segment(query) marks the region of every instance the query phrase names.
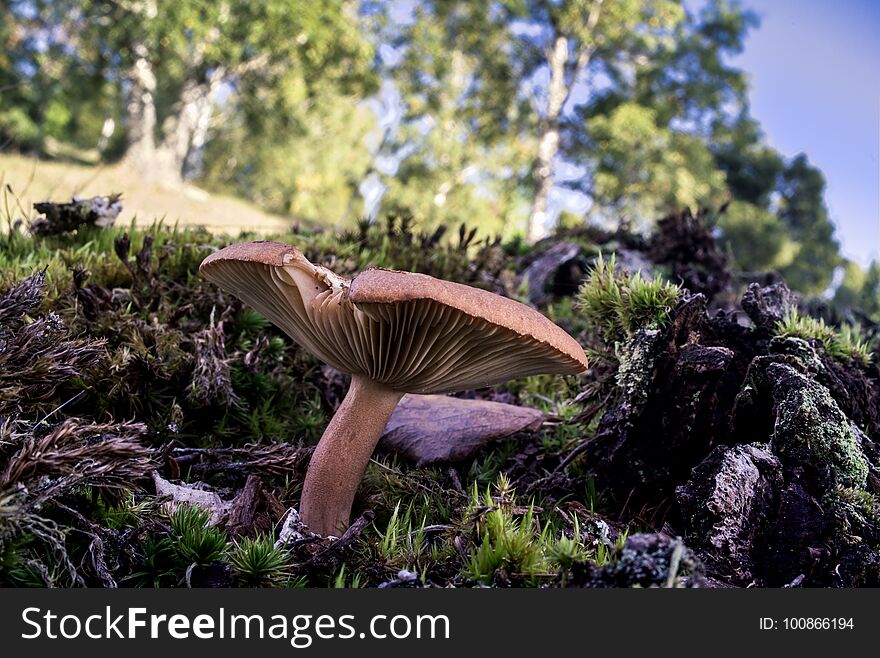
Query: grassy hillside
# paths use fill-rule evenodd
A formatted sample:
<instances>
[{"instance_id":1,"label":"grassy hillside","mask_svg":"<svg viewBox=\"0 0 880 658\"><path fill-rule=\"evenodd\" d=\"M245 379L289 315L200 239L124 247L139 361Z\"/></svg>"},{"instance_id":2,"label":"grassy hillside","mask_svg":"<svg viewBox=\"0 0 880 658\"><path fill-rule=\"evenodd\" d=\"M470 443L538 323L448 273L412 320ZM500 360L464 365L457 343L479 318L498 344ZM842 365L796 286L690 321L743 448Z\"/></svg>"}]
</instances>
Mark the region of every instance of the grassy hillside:
<instances>
[{"instance_id":1,"label":"grassy hillside","mask_svg":"<svg viewBox=\"0 0 880 658\"><path fill-rule=\"evenodd\" d=\"M134 217L139 225L150 225L154 220L164 218L169 225L176 222L183 226L203 226L211 231L234 234L241 230L255 231L262 233L277 233L286 231L293 223L290 218L267 213L245 201L234 197L209 193L195 186L187 185L179 189L171 189L144 182L135 172L121 165L107 166L88 166L66 162L40 160L19 155L0 153L0 184L10 186L14 196L20 200L23 210L32 213L32 203L47 200L65 200L75 194L88 197L124 191L123 204L124 210L118 221L127 226Z\"/></svg>"}]
</instances>

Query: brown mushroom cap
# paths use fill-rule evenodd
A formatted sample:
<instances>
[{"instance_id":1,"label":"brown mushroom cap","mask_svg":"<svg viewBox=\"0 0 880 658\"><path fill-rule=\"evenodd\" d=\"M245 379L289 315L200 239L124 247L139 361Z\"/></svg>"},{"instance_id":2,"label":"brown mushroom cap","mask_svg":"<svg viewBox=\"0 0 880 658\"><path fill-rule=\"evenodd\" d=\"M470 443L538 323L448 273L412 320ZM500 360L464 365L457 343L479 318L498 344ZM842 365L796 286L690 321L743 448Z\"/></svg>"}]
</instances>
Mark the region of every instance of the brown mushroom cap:
<instances>
[{"instance_id":1,"label":"brown mushroom cap","mask_svg":"<svg viewBox=\"0 0 880 658\"><path fill-rule=\"evenodd\" d=\"M366 270L350 281L311 263L293 246L269 242L234 244L207 257L199 269L207 278L235 294L286 332L289 336L320 359L344 372L365 376L392 389L412 393L443 393L491 385L532 374L578 374L588 366L584 351L572 337L532 308L490 292L420 274L379 269Z\"/></svg>"}]
</instances>

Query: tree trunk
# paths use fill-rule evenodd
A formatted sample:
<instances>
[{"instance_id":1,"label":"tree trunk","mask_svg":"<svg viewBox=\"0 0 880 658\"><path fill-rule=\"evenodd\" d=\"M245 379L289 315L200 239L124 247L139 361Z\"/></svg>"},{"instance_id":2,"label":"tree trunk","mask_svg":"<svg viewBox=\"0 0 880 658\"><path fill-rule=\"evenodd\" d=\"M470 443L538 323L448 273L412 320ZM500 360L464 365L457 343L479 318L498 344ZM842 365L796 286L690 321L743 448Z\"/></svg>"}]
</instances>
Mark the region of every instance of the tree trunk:
<instances>
[{"instance_id":1,"label":"tree trunk","mask_svg":"<svg viewBox=\"0 0 880 658\"><path fill-rule=\"evenodd\" d=\"M157 151L157 164L160 169L162 179L168 184L181 184L184 180L184 169L194 149L203 149L206 140L213 104L213 95L226 76L226 69L218 66L204 81L187 80L182 87L179 99L175 106L174 111L163 123L163 139Z\"/></svg>"},{"instance_id":2,"label":"tree trunk","mask_svg":"<svg viewBox=\"0 0 880 658\"><path fill-rule=\"evenodd\" d=\"M581 42L577 50L576 62L569 63L569 38L558 33L551 49L547 54L550 76L547 110L541 124L539 146L533 174L535 185L535 191L528 221L527 237L530 242L536 242L547 235L547 211L550 193L553 187L554 161L560 149L560 117L565 104L581 73L587 69L595 49L595 44ZM586 32L590 33L596 28L604 0L593 0L585 22Z\"/></svg>"},{"instance_id":3,"label":"tree trunk","mask_svg":"<svg viewBox=\"0 0 880 658\"><path fill-rule=\"evenodd\" d=\"M196 119L188 153L183 164L183 178L187 180L197 178L203 173L204 151L206 146L214 108L213 98L222 81L222 76L216 78L212 75L208 92L202 98L195 108Z\"/></svg>"},{"instance_id":4,"label":"tree trunk","mask_svg":"<svg viewBox=\"0 0 880 658\"><path fill-rule=\"evenodd\" d=\"M554 160L559 150L560 140L560 127L559 123L562 110L569 93L569 89L565 77L566 69L569 53L569 44L567 36L558 35L554 41L552 49L548 54L548 62L550 70L547 111L541 122L540 137L536 162L533 171L535 190L528 221L527 237L530 242L535 242L546 235L546 220L550 192L553 186Z\"/></svg>"},{"instance_id":5,"label":"tree trunk","mask_svg":"<svg viewBox=\"0 0 880 658\"><path fill-rule=\"evenodd\" d=\"M129 73L131 88L127 109L128 133L128 145L124 160L141 173L149 174L154 164L156 151L155 134L157 119L155 100L156 78L151 62L149 61L147 47L143 44L134 45L135 61Z\"/></svg>"}]
</instances>

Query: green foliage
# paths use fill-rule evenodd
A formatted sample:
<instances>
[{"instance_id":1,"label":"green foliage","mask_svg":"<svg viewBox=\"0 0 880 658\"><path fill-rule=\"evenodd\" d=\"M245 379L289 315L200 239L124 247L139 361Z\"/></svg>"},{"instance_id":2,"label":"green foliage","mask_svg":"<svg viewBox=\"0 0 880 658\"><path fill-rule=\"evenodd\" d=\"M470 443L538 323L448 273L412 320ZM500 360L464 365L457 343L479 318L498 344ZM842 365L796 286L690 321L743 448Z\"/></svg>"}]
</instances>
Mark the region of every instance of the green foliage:
<instances>
[{"instance_id":1,"label":"green foliage","mask_svg":"<svg viewBox=\"0 0 880 658\"><path fill-rule=\"evenodd\" d=\"M838 330L835 340L832 342L830 353L836 358L855 362L864 365L868 365L872 358L869 342L863 338L862 328L858 325L843 324Z\"/></svg>"},{"instance_id":2,"label":"green foliage","mask_svg":"<svg viewBox=\"0 0 880 658\"><path fill-rule=\"evenodd\" d=\"M807 293L821 294L830 285L835 268L841 263L839 245L834 237L834 226L829 217L827 208L824 201L825 181L821 171L810 165L805 155L800 155L790 162L781 176L780 190L781 196L779 216L788 227L792 237L799 244L798 257L780 271L792 288Z\"/></svg>"},{"instance_id":3,"label":"green foliage","mask_svg":"<svg viewBox=\"0 0 880 658\"><path fill-rule=\"evenodd\" d=\"M718 134L712 148L717 164L724 173L731 195L735 202L748 204L766 210L770 207L772 194L778 187L779 177L785 166L782 156L763 142L763 136L757 122L746 116L741 116Z\"/></svg>"},{"instance_id":4,"label":"green foliage","mask_svg":"<svg viewBox=\"0 0 880 658\"><path fill-rule=\"evenodd\" d=\"M418 570L423 566L422 561L429 557L426 553L428 547L425 529L427 522L427 515L423 514L420 519L414 523L413 519L414 513L412 504L408 505L402 513L399 501L395 506L384 532L380 532L380 541L378 545L378 552L381 557L389 566L393 566L398 570L404 568Z\"/></svg>"},{"instance_id":5,"label":"green foliage","mask_svg":"<svg viewBox=\"0 0 880 658\"><path fill-rule=\"evenodd\" d=\"M725 126L746 107L744 75L725 63L725 56L740 51L745 33L756 23L753 15L727 3L712 3L697 17L678 1L649 2L637 0L608 3L577 2L542 3L500 2L495 12L469 2L420 2L411 22L378 21L380 39L404 45L400 58L389 67L407 105L401 133L385 145L387 153L407 152L399 170L385 177L389 200L438 221L458 220L467 213L484 223L492 216L504 219L508 233L519 230L536 193L536 178L547 174L535 166L542 132L559 129L562 136L550 157L584 165L583 171L570 176L565 185L585 192L593 200L592 213L613 221L619 211L629 219L650 221L653 214L683 204L717 203L725 194L725 180L706 144L706 126ZM525 98L520 89L533 89L550 68L562 89ZM597 71L603 71L606 86L581 96L570 94L576 84L591 80ZM564 56L551 61L550 54L559 43L565 43ZM557 99L570 100L566 108ZM483 194L473 193L478 183Z\"/></svg>"},{"instance_id":6,"label":"green foliage","mask_svg":"<svg viewBox=\"0 0 880 658\"><path fill-rule=\"evenodd\" d=\"M843 324L839 329L827 325L823 319L816 319L811 316L802 314L793 307L776 326L777 335L798 338L810 341L815 341L822 345L828 354L834 358L844 361L852 361L866 366L873 357L868 343L864 338L860 327L856 325Z\"/></svg>"},{"instance_id":7,"label":"green foliage","mask_svg":"<svg viewBox=\"0 0 880 658\"><path fill-rule=\"evenodd\" d=\"M284 549L276 548L272 537L264 534L259 534L253 538L244 538L233 542L233 546L229 552L229 561L238 579L246 586L278 586L284 583L290 576L290 557Z\"/></svg>"},{"instance_id":8,"label":"green foliage","mask_svg":"<svg viewBox=\"0 0 880 658\"><path fill-rule=\"evenodd\" d=\"M578 292L577 302L580 313L599 330L606 344L611 345L622 340L639 329L656 329L664 327L681 291L679 287L658 277L649 280L642 277L640 273L634 275L615 273L615 255L608 262L600 255Z\"/></svg>"},{"instance_id":9,"label":"green foliage","mask_svg":"<svg viewBox=\"0 0 880 658\"><path fill-rule=\"evenodd\" d=\"M791 264L798 255L798 245L792 241L786 225L775 215L769 211L747 202L736 201L731 203L718 220L718 225L722 232L722 244L726 245L733 254L737 265L745 271L756 272L783 268Z\"/></svg>"},{"instance_id":10,"label":"green foliage","mask_svg":"<svg viewBox=\"0 0 880 658\"><path fill-rule=\"evenodd\" d=\"M834 302L837 307L844 311L850 310L854 307L861 309L876 321L880 321L880 262L874 260L866 270L850 260L845 263L843 280L835 293Z\"/></svg>"},{"instance_id":11,"label":"green foliage","mask_svg":"<svg viewBox=\"0 0 880 658\"><path fill-rule=\"evenodd\" d=\"M254 104L260 107L243 107L207 149L204 179L209 188L232 192L253 201L265 209L322 225L351 223L363 214L362 200L358 190L359 183L368 175L372 161L367 138L375 127L375 118L371 110L356 99L331 90L322 90L315 98L300 100L290 108L283 107L270 116L257 119L250 115L265 111L263 99L248 95L240 95L236 102L242 105ZM281 80L278 84L283 88L287 81Z\"/></svg>"},{"instance_id":12,"label":"green foliage","mask_svg":"<svg viewBox=\"0 0 880 658\"><path fill-rule=\"evenodd\" d=\"M491 490L487 489L481 497L475 484L473 489L471 505L468 512L479 516L475 530L481 541L471 551L469 560L464 568L465 576L485 584L491 584L498 571L503 569L506 575L528 580L543 572L547 565L544 549L545 535L536 531L533 506L520 515L514 515L515 500L512 496L509 483L502 477L496 485L497 495L493 497Z\"/></svg>"},{"instance_id":13,"label":"green foliage","mask_svg":"<svg viewBox=\"0 0 880 658\"><path fill-rule=\"evenodd\" d=\"M575 520L572 536L561 535L556 541L551 543L547 551L547 557L554 563L564 572L569 571L577 562L584 562L588 560L589 555L581 540L581 531L579 522Z\"/></svg>"},{"instance_id":14,"label":"green foliage","mask_svg":"<svg viewBox=\"0 0 880 658\"><path fill-rule=\"evenodd\" d=\"M227 537L224 531L209 524L211 514L206 510L194 505L179 505L171 516L171 526L174 537L173 546L177 556L185 562L202 566L207 566L213 562L222 560L226 556L227 548Z\"/></svg>"},{"instance_id":15,"label":"green foliage","mask_svg":"<svg viewBox=\"0 0 880 658\"><path fill-rule=\"evenodd\" d=\"M616 216L641 225L682 208L717 207L724 199L726 192L724 174L715 168L712 156L706 145L698 138L658 125L655 110L632 103L623 103L609 115L599 115L589 120L586 129L600 156L592 184L592 195L596 204L595 211L612 212Z\"/></svg>"},{"instance_id":16,"label":"green foliage","mask_svg":"<svg viewBox=\"0 0 880 658\"><path fill-rule=\"evenodd\" d=\"M331 587L338 589L344 589L348 588L353 589L359 589L362 585L361 575L357 573L353 574L349 580L346 570L346 565L342 565L337 574L332 580Z\"/></svg>"},{"instance_id":17,"label":"green foliage","mask_svg":"<svg viewBox=\"0 0 880 658\"><path fill-rule=\"evenodd\" d=\"M398 20L394 3L339 0L205 3L199 0L122 3L110 0L5 2L0 9L0 141L27 150L103 164L120 156L162 182L195 178L212 190L230 191L301 221L353 226L355 220L378 208L409 213L428 230L466 224L510 240L538 219L537 199L545 181L582 193L590 202L589 219L612 224L624 219L644 228L669 211L702 205L717 207L730 198L736 203L723 221L725 237L740 263L748 269L781 268L791 287L810 293L824 292L840 259L824 200L824 178L801 157L787 162L769 146L747 107L747 76L730 63L759 19L737 2L713 0L695 8L679 0L521 2L504 0L487 7L463 0L423 0L412 5L412 20ZM541 141L553 151L538 157Z\"/></svg>"},{"instance_id":18,"label":"green foliage","mask_svg":"<svg viewBox=\"0 0 880 658\"><path fill-rule=\"evenodd\" d=\"M778 323L776 328L779 335L800 338L806 340L816 340L829 350L835 339L836 333L833 327L828 326L823 319L816 319L811 316L802 314L796 309L792 308L787 312L782 321Z\"/></svg>"}]
</instances>

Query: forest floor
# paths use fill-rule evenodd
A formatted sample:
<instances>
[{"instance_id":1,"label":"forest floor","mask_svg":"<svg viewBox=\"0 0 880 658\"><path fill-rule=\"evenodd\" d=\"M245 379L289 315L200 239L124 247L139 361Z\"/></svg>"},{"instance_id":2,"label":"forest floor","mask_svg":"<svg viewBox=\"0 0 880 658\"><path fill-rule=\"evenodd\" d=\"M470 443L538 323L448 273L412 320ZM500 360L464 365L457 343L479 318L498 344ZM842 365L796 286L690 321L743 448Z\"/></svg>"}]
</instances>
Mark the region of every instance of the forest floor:
<instances>
[{"instance_id":1,"label":"forest floor","mask_svg":"<svg viewBox=\"0 0 880 658\"><path fill-rule=\"evenodd\" d=\"M177 224L182 227L202 226L213 232L235 234L242 230L266 234L285 232L292 223L290 218L266 212L240 198L208 191L191 184L173 187L144 182L141 176L122 164L96 166L61 160L47 160L15 154L0 153L0 186L9 185L25 207L29 208L31 203L74 196L90 197L100 194L124 192L124 209L118 221L128 226L133 218L137 226L148 226L158 219L169 225Z\"/></svg>"},{"instance_id":2,"label":"forest floor","mask_svg":"<svg viewBox=\"0 0 880 658\"><path fill-rule=\"evenodd\" d=\"M534 245L475 238L476 230L424 231L408 217L391 217L344 231L289 229L274 237L300 248L308 259L348 278L373 265L417 272L490 290L534 306L579 341L591 359L588 371L578 376L535 376L430 401L424 397L391 422L357 492L350 530L337 540L310 535L294 515L311 452L345 393L349 378L318 361L257 313L198 274L203 258L236 239L197 228L108 226L119 207L100 198L84 203L40 206L43 219L27 223L31 209L14 210L0 224L0 585L34 586L609 587L879 586L880 575L880 323L857 308L838 309L794 295L777 275L738 273L717 245L705 216L686 212L662 218L651 236L586 227L561 233Z\"/></svg>"}]
</instances>

